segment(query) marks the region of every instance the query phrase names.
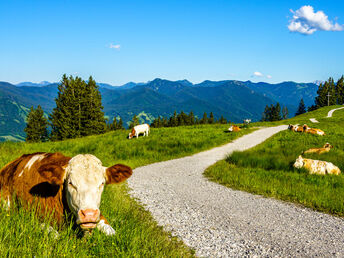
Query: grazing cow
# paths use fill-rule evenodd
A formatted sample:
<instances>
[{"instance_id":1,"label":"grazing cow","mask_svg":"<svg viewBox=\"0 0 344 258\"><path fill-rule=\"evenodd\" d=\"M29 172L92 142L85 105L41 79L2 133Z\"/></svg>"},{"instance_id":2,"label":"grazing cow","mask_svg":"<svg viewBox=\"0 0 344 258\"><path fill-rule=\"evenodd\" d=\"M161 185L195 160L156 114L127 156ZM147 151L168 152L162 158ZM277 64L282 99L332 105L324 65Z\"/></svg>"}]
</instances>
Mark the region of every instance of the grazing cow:
<instances>
[{"instance_id":1,"label":"grazing cow","mask_svg":"<svg viewBox=\"0 0 344 258\"><path fill-rule=\"evenodd\" d=\"M339 175L341 172L339 168L331 163L332 162L321 161L319 160L305 159L300 155L296 160L293 166L298 169L304 167L308 170L310 174L317 174L321 175L330 174Z\"/></svg>"},{"instance_id":2,"label":"grazing cow","mask_svg":"<svg viewBox=\"0 0 344 258\"><path fill-rule=\"evenodd\" d=\"M133 128L131 132L129 134L129 139L133 138L135 135L138 139L139 134L143 133L145 135L143 136L148 136L150 128L151 127L147 124L141 124L143 125L138 125L134 127Z\"/></svg>"},{"instance_id":3,"label":"grazing cow","mask_svg":"<svg viewBox=\"0 0 344 258\"><path fill-rule=\"evenodd\" d=\"M295 126L291 124L289 124L288 127L289 130L294 131L294 128Z\"/></svg>"},{"instance_id":4,"label":"grazing cow","mask_svg":"<svg viewBox=\"0 0 344 258\"><path fill-rule=\"evenodd\" d=\"M305 123L305 125L303 125L303 130L304 132L318 135L322 135L320 136L326 135L325 132L320 129L312 128L308 127Z\"/></svg>"},{"instance_id":5,"label":"grazing cow","mask_svg":"<svg viewBox=\"0 0 344 258\"><path fill-rule=\"evenodd\" d=\"M251 120L252 119L246 119L242 121L244 122L243 123L247 125L250 124Z\"/></svg>"},{"instance_id":6,"label":"grazing cow","mask_svg":"<svg viewBox=\"0 0 344 258\"><path fill-rule=\"evenodd\" d=\"M235 125L231 125L233 126L229 127L228 131L233 132L237 132L241 130L241 128Z\"/></svg>"},{"instance_id":7,"label":"grazing cow","mask_svg":"<svg viewBox=\"0 0 344 258\"><path fill-rule=\"evenodd\" d=\"M47 212L51 212L54 219L59 225L63 220L63 216L65 212L74 214L76 218L76 224L79 225L84 232L97 228L107 235L114 235L115 231L100 212L99 208L101 197L105 184L119 183L131 176L132 172L130 167L120 164L109 167L104 167L98 158L90 154L81 154L72 158L64 156L60 153L44 153L27 154L20 157L5 166L0 172L0 187L2 198L9 200L10 195L15 194L21 200L24 206L32 204L38 204L37 215L44 216Z\"/></svg>"},{"instance_id":8,"label":"grazing cow","mask_svg":"<svg viewBox=\"0 0 344 258\"><path fill-rule=\"evenodd\" d=\"M327 143L321 148L312 148L304 152L305 153L312 153L321 154L327 152L329 152L332 147L333 149L333 146L328 143Z\"/></svg>"}]
</instances>

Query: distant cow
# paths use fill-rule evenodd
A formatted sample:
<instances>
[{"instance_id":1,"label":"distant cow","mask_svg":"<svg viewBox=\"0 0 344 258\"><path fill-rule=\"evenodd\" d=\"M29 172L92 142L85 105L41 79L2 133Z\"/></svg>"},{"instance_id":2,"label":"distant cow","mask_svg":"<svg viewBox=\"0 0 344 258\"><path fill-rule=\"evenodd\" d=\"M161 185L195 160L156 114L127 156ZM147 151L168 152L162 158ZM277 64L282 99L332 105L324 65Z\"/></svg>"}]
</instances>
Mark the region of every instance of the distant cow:
<instances>
[{"instance_id":1,"label":"distant cow","mask_svg":"<svg viewBox=\"0 0 344 258\"><path fill-rule=\"evenodd\" d=\"M243 123L247 125L250 124L251 120L252 119L245 119L244 118Z\"/></svg>"},{"instance_id":2,"label":"distant cow","mask_svg":"<svg viewBox=\"0 0 344 258\"><path fill-rule=\"evenodd\" d=\"M229 127L228 131L233 132L237 132L241 130L241 128L235 125L233 125Z\"/></svg>"},{"instance_id":3,"label":"distant cow","mask_svg":"<svg viewBox=\"0 0 344 258\"><path fill-rule=\"evenodd\" d=\"M147 124L141 124L143 125L138 125L134 127L133 128L131 132L130 131L129 136L128 138L130 139L134 137L135 135L138 139L139 134L142 134L142 132L144 136L148 136L150 130L150 126Z\"/></svg>"},{"instance_id":4,"label":"distant cow","mask_svg":"<svg viewBox=\"0 0 344 258\"><path fill-rule=\"evenodd\" d=\"M40 208L37 212L39 216L44 216L47 212L51 212L54 219L59 225L63 220L63 216L65 212L74 214L76 218L76 224L79 225L84 232L97 228L107 235L114 235L115 231L100 212L99 208L102 194L105 184L119 183L131 176L132 172L130 167L120 164L115 165L111 167L104 167L98 158L90 154L81 154L72 158L64 156L60 153L36 153L23 155L5 166L0 172L0 186L2 198L9 200L13 193L22 201L24 205L29 205L33 203L38 204Z\"/></svg>"},{"instance_id":5,"label":"distant cow","mask_svg":"<svg viewBox=\"0 0 344 258\"><path fill-rule=\"evenodd\" d=\"M303 125L303 130L304 132L313 134L317 135L321 135L321 136L325 135L325 132L320 129L312 128L308 127L305 123L305 125Z\"/></svg>"},{"instance_id":6,"label":"distant cow","mask_svg":"<svg viewBox=\"0 0 344 258\"><path fill-rule=\"evenodd\" d=\"M292 131L299 132L303 132L304 131L302 126L298 125L295 125L289 124L288 129Z\"/></svg>"},{"instance_id":7,"label":"distant cow","mask_svg":"<svg viewBox=\"0 0 344 258\"><path fill-rule=\"evenodd\" d=\"M296 159L296 161L293 166L298 169L304 167L308 170L310 174L316 174L323 175L330 174L339 175L341 172L339 168L330 162L323 161L317 160L307 159L303 158L301 155Z\"/></svg>"},{"instance_id":8,"label":"distant cow","mask_svg":"<svg viewBox=\"0 0 344 258\"><path fill-rule=\"evenodd\" d=\"M333 149L333 146L328 143L327 143L321 148L312 148L304 152L305 154L310 153L322 154L323 153L329 152L332 147Z\"/></svg>"}]
</instances>

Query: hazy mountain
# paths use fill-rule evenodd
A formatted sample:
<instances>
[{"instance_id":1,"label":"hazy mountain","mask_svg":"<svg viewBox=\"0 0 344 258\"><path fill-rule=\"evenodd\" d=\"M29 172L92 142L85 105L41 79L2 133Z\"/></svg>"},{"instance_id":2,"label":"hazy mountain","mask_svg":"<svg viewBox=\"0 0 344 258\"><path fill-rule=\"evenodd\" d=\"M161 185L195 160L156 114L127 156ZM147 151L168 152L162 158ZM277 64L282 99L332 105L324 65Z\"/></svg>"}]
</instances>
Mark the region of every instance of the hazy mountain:
<instances>
[{"instance_id":1,"label":"hazy mountain","mask_svg":"<svg viewBox=\"0 0 344 258\"><path fill-rule=\"evenodd\" d=\"M25 82L23 82L16 84L16 86L21 87L28 86L39 87L46 86L53 83L47 81L43 81L39 83Z\"/></svg>"},{"instance_id":2,"label":"hazy mountain","mask_svg":"<svg viewBox=\"0 0 344 258\"><path fill-rule=\"evenodd\" d=\"M171 81L158 78L146 83L135 83L131 82L121 86L112 86L108 84L99 83L105 115L112 121L113 117L121 116L125 123L129 122L136 113L142 120L150 123L158 115L168 117L175 111L194 112L200 119L205 111L208 115L212 111L216 119L222 115L233 122L240 122L245 118L250 118L254 121L259 120L266 105L278 102L283 106L288 106L289 114L293 116L302 96L307 107L312 104L318 87L312 83L305 83L285 82L277 84L257 83L228 80L224 81L207 81L197 84L193 84L187 80ZM30 107L40 105L46 113L50 113L55 106L55 99L57 95L57 83L44 86L16 86L6 82L0 82L0 96L1 100L0 119L1 128L0 135L19 139L25 136L23 129L25 125L25 117Z\"/></svg>"}]
</instances>

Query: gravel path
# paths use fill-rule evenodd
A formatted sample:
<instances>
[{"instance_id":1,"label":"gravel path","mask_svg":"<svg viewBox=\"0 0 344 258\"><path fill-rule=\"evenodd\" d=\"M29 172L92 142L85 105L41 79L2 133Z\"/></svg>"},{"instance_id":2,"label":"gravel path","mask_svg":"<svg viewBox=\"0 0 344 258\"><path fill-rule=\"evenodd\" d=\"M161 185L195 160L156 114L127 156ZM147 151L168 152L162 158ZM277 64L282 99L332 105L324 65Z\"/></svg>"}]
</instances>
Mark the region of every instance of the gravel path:
<instances>
[{"instance_id":1,"label":"gravel path","mask_svg":"<svg viewBox=\"0 0 344 258\"><path fill-rule=\"evenodd\" d=\"M327 117L332 117L333 113L337 110L344 109L344 107L340 107L340 108L330 110L328 113Z\"/></svg>"},{"instance_id":2,"label":"gravel path","mask_svg":"<svg viewBox=\"0 0 344 258\"><path fill-rule=\"evenodd\" d=\"M131 195L137 198L151 213L157 222L191 247L195 249L198 256L217 257L269 256L288 257L312 256L327 257L331 256L344 257L344 220L339 218L317 212L273 199L264 198L260 196L234 190L209 181L203 177L202 173L206 168L225 157L225 155L235 150L244 150L255 146L281 130L285 130L288 126L278 126L270 128L264 128L242 137L229 144L187 157L153 164L135 169L133 175L128 181Z\"/></svg>"},{"instance_id":3,"label":"gravel path","mask_svg":"<svg viewBox=\"0 0 344 258\"><path fill-rule=\"evenodd\" d=\"M319 121L318 121L314 118L310 118L309 120L313 123L319 123Z\"/></svg>"}]
</instances>

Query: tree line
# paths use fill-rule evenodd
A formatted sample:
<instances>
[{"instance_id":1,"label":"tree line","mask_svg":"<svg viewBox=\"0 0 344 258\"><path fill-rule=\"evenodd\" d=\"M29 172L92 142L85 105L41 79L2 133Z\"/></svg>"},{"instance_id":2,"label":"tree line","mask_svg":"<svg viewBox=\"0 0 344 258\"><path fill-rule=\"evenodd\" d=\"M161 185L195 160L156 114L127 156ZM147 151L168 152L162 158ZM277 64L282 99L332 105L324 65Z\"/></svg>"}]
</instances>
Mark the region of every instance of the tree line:
<instances>
[{"instance_id":1,"label":"tree line","mask_svg":"<svg viewBox=\"0 0 344 258\"><path fill-rule=\"evenodd\" d=\"M175 111L173 115L169 118L165 117L160 117L160 116L154 120L151 124L151 127L159 128L162 127L174 127L190 125L205 124L223 124L230 123L230 121L228 121L222 116L217 121L214 117L213 112L210 112L209 118L208 116L207 118L207 113L205 111L202 118L200 119L196 116L194 114L191 110L189 114L187 114L182 111L179 114Z\"/></svg>"}]
</instances>

